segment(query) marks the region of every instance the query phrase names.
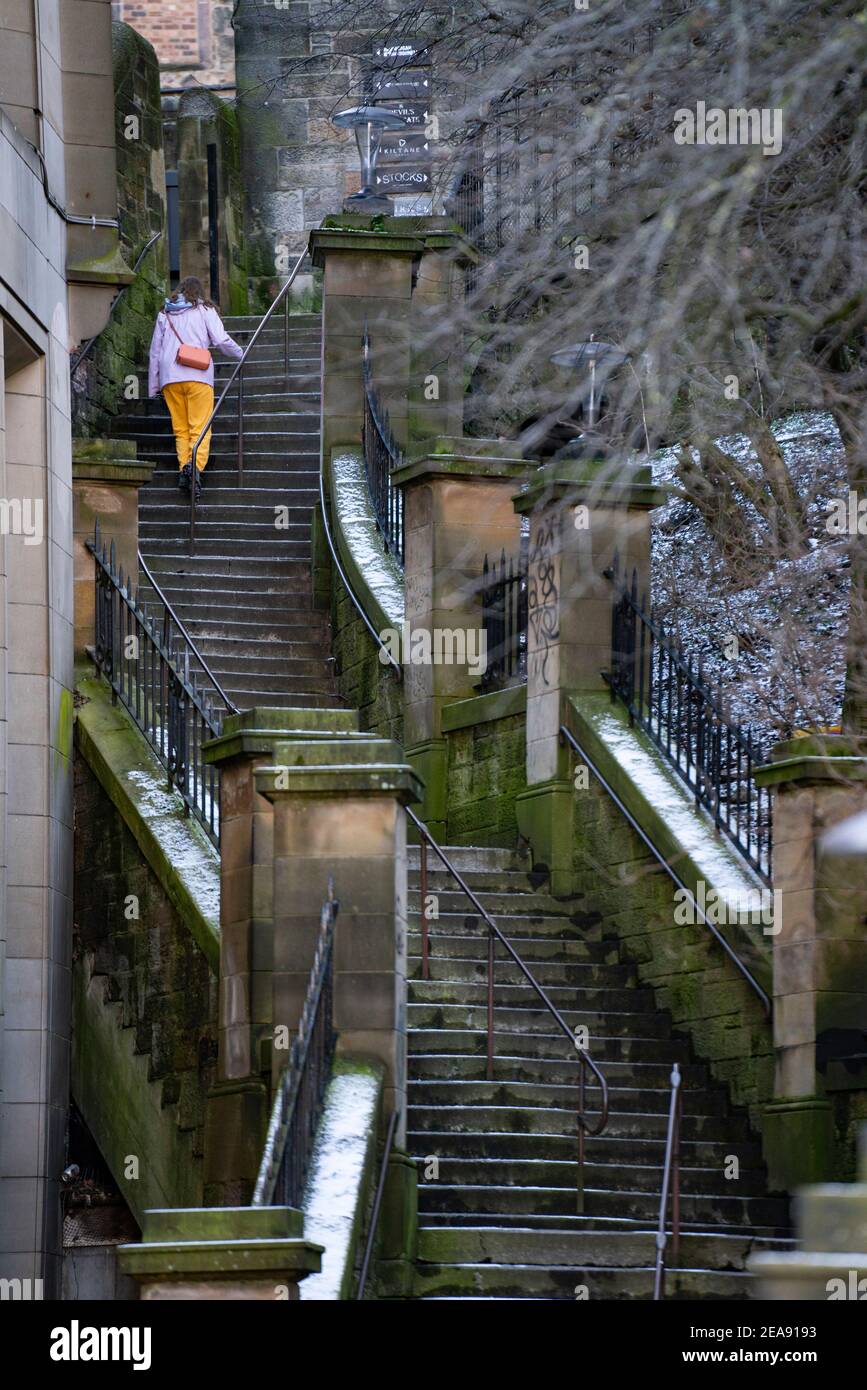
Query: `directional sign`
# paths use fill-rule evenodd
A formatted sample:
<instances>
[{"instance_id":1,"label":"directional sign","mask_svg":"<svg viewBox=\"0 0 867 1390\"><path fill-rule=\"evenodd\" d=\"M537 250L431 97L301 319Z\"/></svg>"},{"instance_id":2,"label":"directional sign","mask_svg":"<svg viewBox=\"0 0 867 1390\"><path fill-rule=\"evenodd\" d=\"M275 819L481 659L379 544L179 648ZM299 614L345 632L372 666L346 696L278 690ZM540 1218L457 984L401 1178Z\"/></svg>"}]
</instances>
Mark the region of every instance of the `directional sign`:
<instances>
[{"instance_id":1,"label":"directional sign","mask_svg":"<svg viewBox=\"0 0 867 1390\"><path fill-rule=\"evenodd\" d=\"M372 95L375 102L388 101L406 101L414 103L427 102L430 92L430 78L403 73L393 79L384 74L377 78L373 85Z\"/></svg>"},{"instance_id":2,"label":"directional sign","mask_svg":"<svg viewBox=\"0 0 867 1390\"><path fill-rule=\"evenodd\" d=\"M431 62L429 48L421 39L390 39L384 42L377 42L374 46L374 56L382 65L397 66L429 66Z\"/></svg>"},{"instance_id":3,"label":"directional sign","mask_svg":"<svg viewBox=\"0 0 867 1390\"><path fill-rule=\"evenodd\" d=\"M387 103L391 109L405 121L408 127L425 127L431 119L429 104L401 101Z\"/></svg>"},{"instance_id":4,"label":"directional sign","mask_svg":"<svg viewBox=\"0 0 867 1390\"><path fill-rule=\"evenodd\" d=\"M384 193L419 192L429 192L433 186L430 167L408 166L397 168L377 168L375 175L376 188Z\"/></svg>"},{"instance_id":5,"label":"directional sign","mask_svg":"<svg viewBox=\"0 0 867 1390\"><path fill-rule=\"evenodd\" d=\"M419 163L425 162L430 156L431 142L422 134L403 134L399 131L386 131L383 135L378 158L385 164L400 163L409 160Z\"/></svg>"}]
</instances>

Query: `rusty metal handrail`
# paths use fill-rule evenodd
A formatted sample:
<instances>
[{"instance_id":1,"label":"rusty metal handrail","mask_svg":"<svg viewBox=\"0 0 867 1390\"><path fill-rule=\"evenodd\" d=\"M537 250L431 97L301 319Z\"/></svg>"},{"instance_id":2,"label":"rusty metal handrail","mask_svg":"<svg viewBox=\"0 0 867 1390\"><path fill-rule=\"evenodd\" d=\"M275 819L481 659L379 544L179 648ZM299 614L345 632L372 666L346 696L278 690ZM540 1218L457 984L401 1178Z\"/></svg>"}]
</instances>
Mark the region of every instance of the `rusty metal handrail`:
<instances>
[{"instance_id":1,"label":"rusty metal handrail","mask_svg":"<svg viewBox=\"0 0 867 1390\"><path fill-rule=\"evenodd\" d=\"M306 248L298 258L287 279L264 314L237 362L197 439L192 449L190 487L190 529L189 552L194 553L196 510L195 506L196 462L199 449L236 378L239 378L238 412L238 485L243 485L243 377L239 375L242 371L248 355L255 344L259 336L279 305L285 301L285 316L284 338L285 374L288 379L289 371L289 310L288 293L307 254Z\"/></svg>"},{"instance_id":2,"label":"rusty metal handrail","mask_svg":"<svg viewBox=\"0 0 867 1390\"><path fill-rule=\"evenodd\" d=\"M671 1090L658 1227L656 1238L656 1257L654 1279L653 1301L659 1301L665 1297L665 1258L667 1242L666 1223L666 1211L670 1190L672 1199L672 1262L676 1267L679 1257L680 1227L680 1129L682 1114L682 1080L678 1063L674 1063L670 1078Z\"/></svg>"},{"instance_id":3,"label":"rusty metal handrail","mask_svg":"<svg viewBox=\"0 0 867 1390\"><path fill-rule=\"evenodd\" d=\"M578 1211L584 1211L584 1142L586 1136L597 1136L605 1129L608 1119L609 1099L606 1079L589 1054L577 1041L574 1033L516 950L421 820L407 806L406 814L419 832L421 839L420 845L422 945L422 979L429 979L429 947L426 908L427 869L426 848L428 844L488 926L487 999L487 1080L493 1080L494 949L495 938L504 947L561 1030L566 1034L577 1053L580 1068L579 1085L579 1105L577 1115L579 1164ZM598 1123L592 1128L583 1112L588 1069L592 1074L601 1091L601 1102Z\"/></svg>"}]
</instances>

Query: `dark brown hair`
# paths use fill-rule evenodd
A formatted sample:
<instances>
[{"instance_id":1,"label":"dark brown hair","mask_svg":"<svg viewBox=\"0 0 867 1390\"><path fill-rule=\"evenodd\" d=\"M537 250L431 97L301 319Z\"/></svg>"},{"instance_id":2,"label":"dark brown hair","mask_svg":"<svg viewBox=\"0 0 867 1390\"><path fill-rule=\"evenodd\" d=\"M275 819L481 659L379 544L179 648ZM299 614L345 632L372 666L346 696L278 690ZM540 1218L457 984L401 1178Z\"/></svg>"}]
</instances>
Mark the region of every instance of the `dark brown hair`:
<instances>
[{"instance_id":1,"label":"dark brown hair","mask_svg":"<svg viewBox=\"0 0 867 1390\"><path fill-rule=\"evenodd\" d=\"M182 279L176 290L171 296L172 302L177 302L179 296L183 296L192 304L201 304L212 309L217 307L211 300L206 298L201 280L194 276L189 276Z\"/></svg>"}]
</instances>

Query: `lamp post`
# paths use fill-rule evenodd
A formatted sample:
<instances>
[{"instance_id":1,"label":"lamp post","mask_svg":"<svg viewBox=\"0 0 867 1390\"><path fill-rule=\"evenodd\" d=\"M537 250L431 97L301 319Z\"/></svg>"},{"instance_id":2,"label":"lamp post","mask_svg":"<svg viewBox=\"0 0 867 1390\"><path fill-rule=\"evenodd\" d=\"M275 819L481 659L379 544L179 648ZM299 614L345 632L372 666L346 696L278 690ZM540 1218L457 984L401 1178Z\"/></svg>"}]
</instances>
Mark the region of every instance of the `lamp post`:
<instances>
[{"instance_id":1,"label":"lamp post","mask_svg":"<svg viewBox=\"0 0 867 1390\"><path fill-rule=\"evenodd\" d=\"M628 361L628 354L614 344L598 341L592 333L588 340L571 345L552 354L549 360L557 366L589 377L589 392L585 416L585 429L576 436L563 452L564 456L579 456L587 453L589 448L604 453L605 446L596 429L598 421L598 409L602 388L611 372Z\"/></svg>"},{"instance_id":2,"label":"lamp post","mask_svg":"<svg viewBox=\"0 0 867 1390\"><path fill-rule=\"evenodd\" d=\"M389 108L372 105L363 105L337 113L332 119L336 127L354 130L361 164L361 191L344 199L344 210L350 212L375 213L393 213L393 205L387 197L377 194L375 190L375 167L384 131L406 128L407 123L404 118Z\"/></svg>"}]
</instances>

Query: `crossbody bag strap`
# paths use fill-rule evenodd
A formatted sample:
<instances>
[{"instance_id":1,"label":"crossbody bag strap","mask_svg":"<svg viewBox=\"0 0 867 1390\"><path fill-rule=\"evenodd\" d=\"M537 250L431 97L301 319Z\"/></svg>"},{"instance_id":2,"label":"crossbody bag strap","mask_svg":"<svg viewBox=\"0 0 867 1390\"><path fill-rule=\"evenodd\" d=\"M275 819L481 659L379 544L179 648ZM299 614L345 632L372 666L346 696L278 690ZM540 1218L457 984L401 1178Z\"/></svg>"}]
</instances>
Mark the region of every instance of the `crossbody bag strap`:
<instances>
[{"instance_id":1,"label":"crossbody bag strap","mask_svg":"<svg viewBox=\"0 0 867 1390\"><path fill-rule=\"evenodd\" d=\"M187 345L178 332L168 313L163 313L166 321L181 345Z\"/></svg>"}]
</instances>

